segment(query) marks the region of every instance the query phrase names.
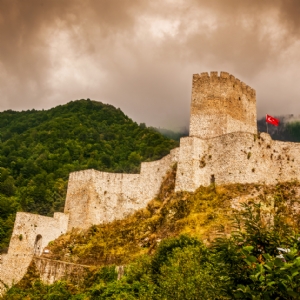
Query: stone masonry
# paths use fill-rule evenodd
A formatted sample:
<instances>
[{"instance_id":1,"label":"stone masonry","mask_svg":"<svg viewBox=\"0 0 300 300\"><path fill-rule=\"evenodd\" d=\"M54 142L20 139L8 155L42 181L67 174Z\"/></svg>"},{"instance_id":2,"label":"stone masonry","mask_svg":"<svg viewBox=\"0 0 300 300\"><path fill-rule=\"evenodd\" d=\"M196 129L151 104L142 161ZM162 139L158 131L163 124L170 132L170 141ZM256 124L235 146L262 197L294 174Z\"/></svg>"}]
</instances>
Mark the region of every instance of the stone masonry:
<instances>
[{"instance_id":1,"label":"stone masonry","mask_svg":"<svg viewBox=\"0 0 300 300\"><path fill-rule=\"evenodd\" d=\"M64 213L55 213L53 218L26 213L18 213L16 219L8 253L0 258L0 292L5 290L5 285L10 286L20 280L26 272L27 268L33 257L38 257L48 243L73 228L87 228L92 225L108 222L123 218L137 210L146 206L148 202L156 196L166 173L177 163L177 169L175 191L194 191L201 185L236 183L257 183L274 184L279 181L300 180L300 144L296 143L273 141L267 133L257 134L256 117L256 94L254 90L233 76L225 72L212 72L193 75L190 124L190 136L180 139L180 147L172 150L170 154L158 161L141 163L141 174L114 174L92 170L88 170L71 173L69 177L68 189ZM51 269L51 275L57 271Z\"/></svg>"},{"instance_id":2,"label":"stone masonry","mask_svg":"<svg viewBox=\"0 0 300 300\"><path fill-rule=\"evenodd\" d=\"M62 234L67 232L68 220L68 215L61 213L54 213L54 218L28 213L21 212L17 213L12 236L10 242L8 253L2 256L2 259L0 265L0 293L5 289L5 285L10 287L13 283L17 283L24 276L31 261L34 256L39 256L50 241L52 241L57 238Z\"/></svg>"},{"instance_id":3,"label":"stone masonry","mask_svg":"<svg viewBox=\"0 0 300 300\"><path fill-rule=\"evenodd\" d=\"M256 114L256 95L255 91L244 83L225 72L221 72L220 76L215 72L211 72L210 76L207 72L199 74L194 74L193 78L190 121L190 134L191 138L195 136L204 139L215 137L233 132L242 132L257 133Z\"/></svg>"},{"instance_id":4,"label":"stone masonry","mask_svg":"<svg viewBox=\"0 0 300 300\"><path fill-rule=\"evenodd\" d=\"M70 174L67 194L65 208L64 212L70 216L69 220L68 231L74 227L87 228L94 224L98 224L112 221L115 219L121 219L138 209L145 207L149 201L155 197L158 192L163 179L167 172L178 160L179 148L171 150L170 154L158 161L150 162L145 162L141 164L141 170L140 174L117 174L95 171L97 170L90 170L75 172Z\"/></svg>"},{"instance_id":5,"label":"stone masonry","mask_svg":"<svg viewBox=\"0 0 300 300\"><path fill-rule=\"evenodd\" d=\"M235 132L206 140L196 137L188 137L181 139L178 165L177 170L175 191L180 191L184 190L194 192L200 185L207 186L214 180L216 184L239 183L257 183L274 184L280 181L286 181L296 179L300 179L300 144L288 142L273 141L269 135L265 133L258 135L245 132Z\"/></svg>"}]
</instances>

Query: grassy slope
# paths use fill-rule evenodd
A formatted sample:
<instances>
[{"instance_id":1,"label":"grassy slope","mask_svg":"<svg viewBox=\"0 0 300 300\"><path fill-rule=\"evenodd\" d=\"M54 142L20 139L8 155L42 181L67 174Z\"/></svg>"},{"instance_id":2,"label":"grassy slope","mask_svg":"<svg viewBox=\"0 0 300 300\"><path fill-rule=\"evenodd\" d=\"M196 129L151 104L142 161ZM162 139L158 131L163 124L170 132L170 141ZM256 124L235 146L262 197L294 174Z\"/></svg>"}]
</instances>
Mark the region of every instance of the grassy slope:
<instances>
[{"instance_id":1,"label":"grassy slope","mask_svg":"<svg viewBox=\"0 0 300 300\"><path fill-rule=\"evenodd\" d=\"M299 197L296 192L300 186L298 182L287 183L275 186L267 186L256 184L241 185L235 184L217 187L201 187L193 193L184 192L174 193L176 166L172 171L166 176L158 197L150 202L147 207L122 220L118 220L108 224L93 226L87 230L75 230L62 236L50 244L51 253L50 258L74 262L89 265L95 265L126 264L142 254L153 253L161 240L170 237L186 234L199 238L208 244L217 236L229 234L232 230L232 219L234 210L231 206L232 199L240 197L247 197L249 201L263 201L267 210L274 210L274 199L279 198L287 202L286 211L281 212L286 216L286 221L296 228L299 224L300 217L294 212L290 203L299 202Z\"/></svg>"},{"instance_id":2,"label":"grassy slope","mask_svg":"<svg viewBox=\"0 0 300 300\"><path fill-rule=\"evenodd\" d=\"M288 182L270 186L256 184L201 187L193 193L174 193L174 186L176 165L173 170L166 176L158 197L150 202L147 207L124 219L103 225L93 226L87 230L75 230L50 243L50 258L79 263L92 266L87 275L82 275L82 283L61 281L48 286L41 282L33 264L22 281L12 288L3 299L71 299L231 299L235 299L232 292L241 294L240 299L253 299L252 295L261 295L267 293L279 299L299 299L287 296L292 293L299 295L299 287L300 279L295 270L299 268L299 258L296 252L288 264L276 261L276 246L300 248L299 235L300 182ZM252 275L268 261L268 265L275 261L275 266L263 275L266 280L257 283ZM232 203L236 203L235 199L246 200L253 209L248 212L248 217L244 218L245 214L232 208ZM118 281L114 265L127 265L123 279ZM242 225L238 235L236 224L231 221L236 214ZM244 256L247 248L253 248L253 256ZM273 256L268 258L261 255L261 249ZM282 292L278 285L283 281L287 286ZM257 296L257 299L274 299L269 297ZM251 260L250 268L244 257ZM245 292L239 292L241 283ZM201 247L201 239L207 245ZM249 284L252 291L247 291Z\"/></svg>"}]
</instances>

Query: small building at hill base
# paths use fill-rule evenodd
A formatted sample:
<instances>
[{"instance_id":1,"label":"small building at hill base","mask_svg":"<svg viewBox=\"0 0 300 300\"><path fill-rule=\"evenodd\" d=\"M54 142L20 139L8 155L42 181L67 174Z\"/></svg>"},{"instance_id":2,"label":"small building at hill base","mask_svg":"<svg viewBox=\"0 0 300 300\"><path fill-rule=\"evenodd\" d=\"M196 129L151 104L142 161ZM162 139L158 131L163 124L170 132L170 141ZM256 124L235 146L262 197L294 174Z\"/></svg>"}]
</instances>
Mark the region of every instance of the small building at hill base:
<instances>
[{"instance_id":1,"label":"small building at hill base","mask_svg":"<svg viewBox=\"0 0 300 300\"><path fill-rule=\"evenodd\" d=\"M139 209L146 207L148 202L157 195L164 178L168 171L177 163L175 191L194 191L201 185L237 183L258 183L273 184L300 178L300 144L296 143L275 141L267 134L257 132L256 113L256 94L254 90L233 76L225 72L213 72L193 75L190 123L190 132L188 137L181 138L179 147L172 150L170 154L158 161L142 163L140 174L118 174L89 170L70 173L64 213L55 213L53 218L27 213L21 213L17 214L8 252L0 261L0 290L4 291L23 277L33 257L39 256L45 246L50 242L73 228L87 228L93 225L110 222L116 219L121 219Z\"/></svg>"}]
</instances>

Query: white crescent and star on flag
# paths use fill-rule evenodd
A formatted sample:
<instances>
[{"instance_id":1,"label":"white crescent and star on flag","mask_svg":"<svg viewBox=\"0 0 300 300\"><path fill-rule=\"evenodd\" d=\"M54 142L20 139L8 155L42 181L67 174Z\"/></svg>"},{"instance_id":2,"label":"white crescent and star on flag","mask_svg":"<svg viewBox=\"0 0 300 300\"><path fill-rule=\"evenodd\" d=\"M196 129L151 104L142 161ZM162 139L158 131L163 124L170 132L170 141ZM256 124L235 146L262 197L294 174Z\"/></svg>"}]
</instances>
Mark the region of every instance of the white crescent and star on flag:
<instances>
[{"instance_id":1,"label":"white crescent and star on flag","mask_svg":"<svg viewBox=\"0 0 300 300\"><path fill-rule=\"evenodd\" d=\"M277 119L267 114L266 115L266 122L271 124L275 126L278 126L279 124L279 119Z\"/></svg>"}]
</instances>

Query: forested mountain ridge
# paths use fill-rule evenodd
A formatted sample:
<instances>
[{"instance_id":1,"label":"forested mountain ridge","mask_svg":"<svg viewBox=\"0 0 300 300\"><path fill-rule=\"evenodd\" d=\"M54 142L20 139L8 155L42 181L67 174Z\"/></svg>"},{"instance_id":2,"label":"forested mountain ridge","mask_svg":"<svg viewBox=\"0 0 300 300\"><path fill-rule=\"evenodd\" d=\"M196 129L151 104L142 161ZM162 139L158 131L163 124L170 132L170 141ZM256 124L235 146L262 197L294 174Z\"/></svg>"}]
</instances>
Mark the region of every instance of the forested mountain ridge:
<instances>
[{"instance_id":1,"label":"forested mountain ridge","mask_svg":"<svg viewBox=\"0 0 300 300\"><path fill-rule=\"evenodd\" d=\"M91 168L103 171L134 173L139 171L140 162L155 160L165 156L172 148L176 147L178 143L163 136L155 130L148 128L143 124L139 125L126 116L121 110L109 105L89 100L72 101L65 105L61 105L51 109L42 111L32 110L17 112L11 110L0 112L0 248L7 247L16 211L25 211L47 215L52 215L54 211L59 211L63 210L69 172Z\"/></svg>"},{"instance_id":2,"label":"forested mountain ridge","mask_svg":"<svg viewBox=\"0 0 300 300\"><path fill-rule=\"evenodd\" d=\"M294 142L300 142L300 116L288 115L283 115L279 116L274 116L279 120L279 124L278 126L274 126L270 124L269 123L268 128L267 130L267 125L265 121L265 117L262 118L257 120L257 125L259 133L260 132L268 132L271 136L273 140L289 141Z\"/></svg>"}]
</instances>

